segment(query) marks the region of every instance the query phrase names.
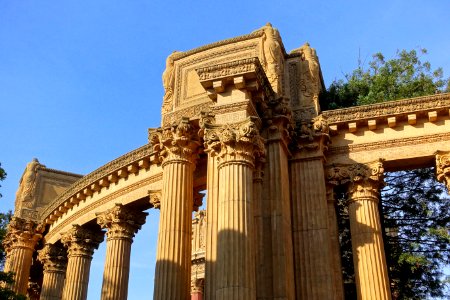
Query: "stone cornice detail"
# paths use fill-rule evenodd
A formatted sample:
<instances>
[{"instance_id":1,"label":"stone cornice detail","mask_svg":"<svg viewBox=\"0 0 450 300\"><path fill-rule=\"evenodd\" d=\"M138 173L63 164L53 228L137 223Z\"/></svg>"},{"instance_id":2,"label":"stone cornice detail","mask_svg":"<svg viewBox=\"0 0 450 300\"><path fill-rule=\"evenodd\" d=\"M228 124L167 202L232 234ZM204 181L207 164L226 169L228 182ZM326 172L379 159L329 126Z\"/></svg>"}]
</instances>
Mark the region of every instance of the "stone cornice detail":
<instances>
[{"instance_id":1,"label":"stone cornice detail","mask_svg":"<svg viewBox=\"0 0 450 300\"><path fill-rule=\"evenodd\" d=\"M59 273L65 272L67 265L67 252L65 248L61 246L58 246L54 244L46 244L42 249L38 251L38 255L37 259L43 264L45 272L61 272Z\"/></svg>"},{"instance_id":2,"label":"stone cornice detail","mask_svg":"<svg viewBox=\"0 0 450 300\"><path fill-rule=\"evenodd\" d=\"M246 85L244 80L256 78L258 84L263 90L264 96L270 99L274 97L275 93L272 89L268 79L257 57L247 58L224 63L200 68L196 69L201 85L207 90L214 88L218 93L222 89L224 84L215 87L213 83L226 80L231 80L236 77L242 77L242 80L233 82L238 88L244 88ZM253 88L258 89L258 86Z\"/></svg>"},{"instance_id":3,"label":"stone cornice detail","mask_svg":"<svg viewBox=\"0 0 450 300\"><path fill-rule=\"evenodd\" d=\"M447 188L447 190L450 194L450 151L437 151L436 154L436 170L437 180L445 184Z\"/></svg>"},{"instance_id":4,"label":"stone cornice detail","mask_svg":"<svg viewBox=\"0 0 450 300\"><path fill-rule=\"evenodd\" d=\"M40 213L40 220L46 220L48 224L54 222L49 218L54 214L56 218L64 212L57 210L66 202L69 204L63 209L66 211L79 202L87 196L99 191L103 188L107 187L118 178L127 177L130 173L149 168L151 161L151 144L147 144L126 154L112 161L101 167L77 181L61 194L44 210Z\"/></svg>"},{"instance_id":5,"label":"stone cornice detail","mask_svg":"<svg viewBox=\"0 0 450 300\"><path fill-rule=\"evenodd\" d=\"M213 117L209 115L204 114L200 123L201 125L200 135L203 137L204 141L205 152L210 152L212 156L219 158L219 165L225 163L232 161L234 162L239 161L246 164L250 164L254 168L255 159L262 159L265 155L265 147L263 138L259 134L256 117L250 117L243 121L233 124L218 125L213 123Z\"/></svg>"},{"instance_id":6,"label":"stone cornice detail","mask_svg":"<svg viewBox=\"0 0 450 300\"><path fill-rule=\"evenodd\" d=\"M117 202L114 207L104 212L100 213L96 213L97 218L97 222L103 229L107 229L106 235L108 240L115 240L119 239L132 240L135 235L145 222L146 217L148 213L133 210Z\"/></svg>"},{"instance_id":7,"label":"stone cornice detail","mask_svg":"<svg viewBox=\"0 0 450 300\"><path fill-rule=\"evenodd\" d=\"M37 242L42 236L43 226L39 225L35 222L17 217L12 217L7 227L7 231L5 237L3 241L3 245L8 256L13 248L25 248L33 250Z\"/></svg>"},{"instance_id":8,"label":"stone cornice detail","mask_svg":"<svg viewBox=\"0 0 450 300\"><path fill-rule=\"evenodd\" d=\"M332 165L327 168L326 173L326 177L327 183L333 186L347 184L349 185L349 189L351 201L361 199L369 199L374 200L378 198L379 190L383 183L383 175L384 171L383 164L383 160L378 161L366 164L338 165Z\"/></svg>"},{"instance_id":9,"label":"stone cornice detail","mask_svg":"<svg viewBox=\"0 0 450 300\"><path fill-rule=\"evenodd\" d=\"M76 224L73 224L71 229L65 233L61 234L61 241L64 246L68 248L68 257L82 257L86 258L91 259L94 251L104 239L104 234L100 231L96 231L88 229Z\"/></svg>"},{"instance_id":10,"label":"stone cornice detail","mask_svg":"<svg viewBox=\"0 0 450 300\"><path fill-rule=\"evenodd\" d=\"M193 125L189 122L189 118L183 117L179 123L163 128L153 129L149 131L149 141L155 154L156 160L164 166L165 163L175 160L178 161L183 161L194 164L198 156L197 150L201 144L196 133L197 133Z\"/></svg>"},{"instance_id":11,"label":"stone cornice detail","mask_svg":"<svg viewBox=\"0 0 450 300\"><path fill-rule=\"evenodd\" d=\"M450 93L443 93L434 95L418 97L394 101L391 101L380 103L335 110L325 111L322 114L327 117L330 125L373 119L386 118L390 116L401 115L406 115L410 113L414 113L430 111L443 110L450 108ZM447 110L445 114L449 114Z\"/></svg>"}]
</instances>

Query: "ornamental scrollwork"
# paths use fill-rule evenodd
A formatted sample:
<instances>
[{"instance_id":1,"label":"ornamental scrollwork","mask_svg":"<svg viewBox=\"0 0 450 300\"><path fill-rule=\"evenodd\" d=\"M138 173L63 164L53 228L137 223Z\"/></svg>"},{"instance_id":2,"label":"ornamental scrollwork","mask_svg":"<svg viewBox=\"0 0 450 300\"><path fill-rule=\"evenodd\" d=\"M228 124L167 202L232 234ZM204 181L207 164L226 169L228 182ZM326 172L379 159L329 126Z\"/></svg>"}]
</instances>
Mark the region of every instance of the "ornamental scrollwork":
<instances>
[{"instance_id":1,"label":"ornamental scrollwork","mask_svg":"<svg viewBox=\"0 0 450 300\"><path fill-rule=\"evenodd\" d=\"M447 188L447 190L450 194L450 152L446 152L438 151L436 154L436 170L437 180L445 184Z\"/></svg>"},{"instance_id":2,"label":"ornamental scrollwork","mask_svg":"<svg viewBox=\"0 0 450 300\"><path fill-rule=\"evenodd\" d=\"M198 156L197 150L201 143L198 139L194 126L189 122L189 118L183 117L179 123L167 127L150 130L150 134L149 139L153 149L156 154L159 163L164 163L171 160L183 160L192 163L194 163Z\"/></svg>"},{"instance_id":3,"label":"ornamental scrollwork","mask_svg":"<svg viewBox=\"0 0 450 300\"><path fill-rule=\"evenodd\" d=\"M99 231L95 231L81 226L77 224L73 224L71 229L65 233L61 234L61 241L64 246L68 248L68 257L75 256L88 258L92 258L94 250L98 248L99 244L103 241L104 237L103 232Z\"/></svg>"},{"instance_id":4,"label":"ornamental scrollwork","mask_svg":"<svg viewBox=\"0 0 450 300\"><path fill-rule=\"evenodd\" d=\"M46 244L42 249L38 251L38 255L37 259L43 264L45 271L50 272L64 272L67 266L67 252L64 247L53 244Z\"/></svg>"},{"instance_id":5,"label":"ornamental scrollwork","mask_svg":"<svg viewBox=\"0 0 450 300\"><path fill-rule=\"evenodd\" d=\"M13 217L7 227L7 231L5 237L3 241L3 245L8 256L14 248L25 248L34 249L37 242L42 236L43 226L32 221L17 217Z\"/></svg>"},{"instance_id":6,"label":"ornamental scrollwork","mask_svg":"<svg viewBox=\"0 0 450 300\"><path fill-rule=\"evenodd\" d=\"M250 117L242 122L231 124L217 125L205 120L201 121L202 127L200 130L200 134L203 138L204 142L205 152L210 152L213 157L217 157L220 163L231 161L241 161L254 166L255 159L262 159L265 155L265 147L263 138L260 135L256 117Z\"/></svg>"},{"instance_id":7,"label":"ornamental scrollwork","mask_svg":"<svg viewBox=\"0 0 450 300\"><path fill-rule=\"evenodd\" d=\"M146 217L148 213L132 210L123 205L117 202L114 207L104 212L96 214L97 218L97 222L103 229L107 229L106 236L107 234L107 240L116 239L132 239L137 232L145 222Z\"/></svg>"}]
</instances>

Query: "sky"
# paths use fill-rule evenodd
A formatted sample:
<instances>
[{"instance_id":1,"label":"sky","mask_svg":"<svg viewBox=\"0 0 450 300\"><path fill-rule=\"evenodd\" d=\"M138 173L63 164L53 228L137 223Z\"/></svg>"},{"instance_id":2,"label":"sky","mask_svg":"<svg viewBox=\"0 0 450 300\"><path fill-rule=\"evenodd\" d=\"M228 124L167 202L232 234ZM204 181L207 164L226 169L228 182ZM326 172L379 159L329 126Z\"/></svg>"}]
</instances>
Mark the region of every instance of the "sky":
<instances>
[{"instance_id":1,"label":"sky","mask_svg":"<svg viewBox=\"0 0 450 300\"><path fill-rule=\"evenodd\" d=\"M433 68L443 67L445 77L450 77L450 1L395 1L336 0L332 1L196 1L145 0L123 1L86 0L70 1L12 1L0 0L0 161L8 176L1 184L0 212L13 209L15 194L20 177L27 163L35 157L47 167L86 175L108 162L146 143L148 127L159 127L163 90L161 78L167 56L174 50L185 51L210 43L249 33L269 22L278 28L287 52L308 42L317 50L326 86L357 67L359 59L366 64L374 53L381 52L388 58L393 57L397 50L427 48L428 54L422 58L428 60ZM129 290L129 299L151 298L153 288L156 238L158 226L158 211L151 211L147 221L133 243ZM93 256L88 300L100 299L105 246L104 242Z\"/></svg>"}]
</instances>

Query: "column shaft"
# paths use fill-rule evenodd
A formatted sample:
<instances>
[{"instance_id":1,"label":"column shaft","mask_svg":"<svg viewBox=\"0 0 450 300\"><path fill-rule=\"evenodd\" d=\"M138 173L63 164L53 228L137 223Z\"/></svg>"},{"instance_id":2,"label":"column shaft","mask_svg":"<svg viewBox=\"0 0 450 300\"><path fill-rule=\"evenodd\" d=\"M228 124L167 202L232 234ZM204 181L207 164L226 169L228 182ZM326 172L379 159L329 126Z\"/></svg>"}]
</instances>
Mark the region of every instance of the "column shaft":
<instances>
[{"instance_id":1,"label":"column shaft","mask_svg":"<svg viewBox=\"0 0 450 300\"><path fill-rule=\"evenodd\" d=\"M172 299L177 300L190 298L191 241L192 229L193 185L193 164L183 160L172 160L165 163L163 167L163 181L162 198L160 210L160 217L155 278L155 286L154 299Z\"/></svg>"},{"instance_id":2,"label":"column shaft","mask_svg":"<svg viewBox=\"0 0 450 300\"><path fill-rule=\"evenodd\" d=\"M69 256L67 270L67 276L65 281L63 293L62 298L64 300L85 300L87 296L89 280L89 276L90 268L92 257L80 256Z\"/></svg>"},{"instance_id":3,"label":"column shaft","mask_svg":"<svg viewBox=\"0 0 450 300\"><path fill-rule=\"evenodd\" d=\"M252 200L253 178L253 170L248 164L240 162L227 162L219 166L219 176L221 184L219 191L218 245L217 254L217 271L216 299L255 299L256 295L255 286L255 259L253 249L253 213Z\"/></svg>"},{"instance_id":4,"label":"column shaft","mask_svg":"<svg viewBox=\"0 0 450 300\"><path fill-rule=\"evenodd\" d=\"M65 272L57 271L44 271L44 277L42 285L41 293L40 298L42 300L57 300L61 299L64 285L65 276Z\"/></svg>"},{"instance_id":5,"label":"column shaft","mask_svg":"<svg viewBox=\"0 0 450 300\"><path fill-rule=\"evenodd\" d=\"M205 284L205 299L215 299L216 270L217 256L217 229L218 207L218 194L219 190L218 186L219 180L219 175L217 165L217 157L212 157L210 153L208 155L207 184L207 223L206 246Z\"/></svg>"},{"instance_id":6,"label":"column shaft","mask_svg":"<svg viewBox=\"0 0 450 300\"><path fill-rule=\"evenodd\" d=\"M121 239L107 240L106 259L104 269L103 281L101 299L104 300L123 300L127 299L130 264L131 240Z\"/></svg>"},{"instance_id":7,"label":"column shaft","mask_svg":"<svg viewBox=\"0 0 450 300\"><path fill-rule=\"evenodd\" d=\"M293 220L293 239L295 264L296 294L296 299L336 299L334 288L333 274L331 264L330 241L330 235L328 227L328 212L323 164L322 158L297 161L293 161L291 165L292 198Z\"/></svg>"},{"instance_id":8,"label":"column shaft","mask_svg":"<svg viewBox=\"0 0 450 300\"><path fill-rule=\"evenodd\" d=\"M14 292L21 295L27 295L28 282L32 261L33 249L26 247L19 246L21 247L15 247L11 250L5 263L4 272L14 272L14 283L10 287Z\"/></svg>"},{"instance_id":9,"label":"column shaft","mask_svg":"<svg viewBox=\"0 0 450 300\"><path fill-rule=\"evenodd\" d=\"M378 208L378 199L375 197L352 198L349 207L350 226L354 261L356 282L358 299L362 300L375 299L383 300L384 299L391 299L389 283L381 229L380 218Z\"/></svg>"}]
</instances>

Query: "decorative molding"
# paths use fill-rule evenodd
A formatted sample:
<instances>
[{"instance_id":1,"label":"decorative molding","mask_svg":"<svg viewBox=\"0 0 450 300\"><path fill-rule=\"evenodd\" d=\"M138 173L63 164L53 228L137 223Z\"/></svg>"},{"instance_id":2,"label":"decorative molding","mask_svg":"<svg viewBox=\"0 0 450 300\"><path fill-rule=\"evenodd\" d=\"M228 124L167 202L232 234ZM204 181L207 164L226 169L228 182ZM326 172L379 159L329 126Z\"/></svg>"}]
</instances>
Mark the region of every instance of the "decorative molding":
<instances>
[{"instance_id":1,"label":"decorative molding","mask_svg":"<svg viewBox=\"0 0 450 300\"><path fill-rule=\"evenodd\" d=\"M201 126L200 133L204 140L205 152L210 152L213 157L217 157L219 160L219 166L224 163L232 161L240 161L254 167L255 159L259 159L265 157L265 147L263 138L259 134L259 130L257 127L257 118L251 116L242 122L231 124L217 125L213 123L210 117L204 114L202 117L207 117L200 122Z\"/></svg>"},{"instance_id":2,"label":"decorative molding","mask_svg":"<svg viewBox=\"0 0 450 300\"><path fill-rule=\"evenodd\" d=\"M345 122L358 121L369 119L375 119L395 115L411 113L422 112L429 110L436 110L450 108L450 93L443 93L434 95L418 97L400 100L360 106L349 108L326 111L321 113L326 116L330 124L345 123Z\"/></svg>"},{"instance_id":3,"label":"decorative molding","mask_svg":"<svg viewBox=\"0 0 450 300\"><path fill-rule=\"evenodd\" d=\"M100 231L96 231L88 229L76 224L73 224L71 229L65 233L61 234L61 241L64 246L68 248L68 258L73 257L82 257L86 258L91 259L94 251L104 239L104 234Z\"/></svg>"},{"instance_id":4,"label":"decorative molding","mask_svg":"<svg viewBox=\"0 0 450 300\"><path fill-rule=\"evenodd\" d=\"M162 163L162 168L167 163L174 160L188 162L186 163L194 164L198 156L197 149L201 144L196 133L194 126L189 122L189 118L183 117L178 124L163 128L159 128L149 131L149 139L154 153L155 153L157 162Z\"/></svg>"},{"instance_id":5,"label":"decorative molding","mask_svg":"<svg viewBox=\"0 0 450 300\"><path fill-rule=\"evenodd\" d=\"M67 265L67 252L65 248L61 246L56 245L47 243L42 249L38 251L38 255L37 259L42 263L44 268L44 272L53 272L64 273L66 269Z\"/></svg>"},{"instance_id":6,"label":"decorative molding","mask_svg":"<svg viewBox=\"0 0 450 300\"><path fill-rule=\"evenodd\" d=\"M108 240L115 240L119 239L132 240L135 235L145 222L146 217L148 213L133 210L119 203L116 203L113 208L107 210L106 212L96 213L97 218L97 222L102 229L107 229L106 235Z\"/></svg>"},{"instance_id":7,"label":"decorative molding","mask_svg":"<svg viewBox=\"0 0 450 300\"><path fill-rule=\"evenodd\" d=\"M447 188L448 193L450 193L450 151L437 151L436 154L436 170L437 180L445 184Z\"/></svg>"},{"instance_id":8,"label":"decorative molding","mask_svg":"<svg viewBox=\"0 0 450 300\"><path fill-rule=\"evenodd\" d=\"M45 236L45 240L50 240L55 235L59 233L61 229L66 227L66 226L75 222L79 218L89 212L94 210L99 207L111 201L129 193L140 188L147 186L151 184L162 180L162 173L158 173L158 174L141 181L135 183L111 194L81 209L72 215L68 217L59 224L49 231Z\"/></svg>"},{"instance_id":9,"label":"decorative molding","mask_svg":"<svg viewBox=\"0 0 450 300\"><path fill-rule=\"evenodd\" d=\"M72 185L60 195L46 208L40 213L40 220L43 221L48 217L66 201L67 201L72 197L76 197L77 193L81 193L85 189L90 188L91 185L96 184L101 180L108 177L111 174L138 162L146 158L150 158L152 148L150 144L147 144L126 154L110 162L89 174L83 177Z\"/></svg>"}]
</instances>

